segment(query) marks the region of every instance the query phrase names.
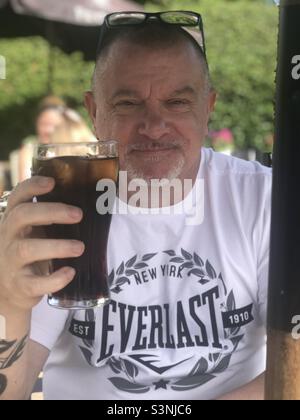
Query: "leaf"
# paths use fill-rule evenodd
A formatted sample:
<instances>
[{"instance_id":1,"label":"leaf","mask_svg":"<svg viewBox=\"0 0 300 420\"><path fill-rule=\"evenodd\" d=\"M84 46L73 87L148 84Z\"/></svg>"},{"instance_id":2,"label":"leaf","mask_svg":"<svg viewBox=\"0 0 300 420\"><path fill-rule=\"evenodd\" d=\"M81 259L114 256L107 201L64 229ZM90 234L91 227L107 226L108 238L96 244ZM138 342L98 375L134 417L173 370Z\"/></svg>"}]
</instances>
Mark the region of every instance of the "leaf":
<instances>
[{"instance_id":1,"label":"leaf","mask_svg":"<svg viewBox=\"0 0 300 420\"><path fill-rule=\"evenodd\" d=\"M133 267L136 269L141 269L149 266L148 265L148 264L142 262L137 264Z\"/></svg>"},{"instance_id":2,"label":"leaf","mask_svg":"<svg viewBox=\"0 0 300 420\"><path fill-rule=\"evenodd\" d=\"M137 375L138 377L139 371L139 370L136 365L133 365L134 369L134 375L133 373L134 379Z\"/></svg>"},{"instance_id":3,"label":"leaf","mask_svg":"<svg viewBox=\"0 0 300 420\"><path fill-rule=\"evenodd\" d=\"M233 291L231 291L227 299L227 304L226 302L227 309L228 311L232 311L236 309L235 299L234 296Z\"/></svg>"},{"instance_id":4,"label":"leaf","mask_svg":"<svg viewBox=\"0 0 300 420\"><path fill-rule=\"evenodd\" d=\"M208 260L207 260L206 264L205 268L206 266L206 271L208 275L209 278L213 280L214 279L218 276L217 275L214 269Z\"/></svg>"},{"instance_id":5,"label":"leaf","mask_svg":"<svg viewBox=\"0 0 300 420\"><path fill-rule=\"evenodd\" d=\"M125 272L124 271L125 266L123 261L117 270L117 275L121 275Z\"/></svg>"},{"instance_id":6,"label":"leaf","mask_svg":"<svg viewBox=\"0 0 300 420\"><path fill-rule=\"evenodd\" d=\"M128 261L127 260L126 267L128 268L132 267L136 261L137 259L137 255L133 257Z\"/></svg>"},{"instance_id":7,"label":"leaf","mask_svg":"<svg viewBox=\"0 0 300 420\"><path fill-rule=\"evenodd\" d=\"M5 352L11 348L17 341L18 340L7 342L9 341L1 340L0 341L0 354L4 353Z\"/></svg>"},{"instance_id":8,"label":"leaf","mask_svg":"<svg viewBox=\"0 0 300 420\"><path fill-rule=\"evenodd\" d=\"M228 354L230 355L225 356L216 367L213 371L213 373L221 373L225 371L228 367L229 366L232 355L233 354Z\"/></svg>"},{"instance_id":9,"label":"leaf","mask_svg":"<svg viewBox=\"0 0 300 420\"><path fill-rule=\"evenodd\" d=\"M219 281L220 279L222 283L223 284L225 296L227 295L227 289L221 273L220 272L218 279L219 277Z\"/></svg>"},{"instance_id":10,"label":"leaf","mask_svg":"<svg viewBox=\"0 0 300 420\"><path fill-rule=\"evenodd\" d=\"M181 251L183 257L187 260L192 260L193 258L193 256L182 248Z\"/></svg>"},{"instance_id":11,"label":"leaf","mask_svg":"<svg viewBox=\"0 0 300 420\"><path fill-rule=\"evenodd\" d=\"M118 294L124 290L119 286L117 286L113 288L110 290L114 293Z\"/></svg>"},{"instance_id":12,"label":"leaf","mask_svg":"<svg viewBox=\"0 0 300 420\"><path fill-rule=\"evenodd\" d=\"M210 280L206 280L205 279L197 281L202 285L204 285L210 282L208 281Z\"/></svg>"},{"instance_id":13,"label":"leaf","mask_svg":"<svg viewBox=\"0 0 300 420\"><path fill-rule=\"evenodd\" d=\"M129 381L123 378L119 377L114 377L116 378L108 378L111 382L116 388L125 392L138 394L147 392L151 389L145 385L140 385Z\"/></svg>"},{"instance_id":14,"label":"leaf","mask_svg":"<svg viewBox=\"0 0 300 420\"><path fill-rule=\"evenodd\" d=\"M135 270L129 269L125 271L126 276L129 276L137 274L137 272Z\"/></svg>"},{"instance_id":15,"label":"leaf","mask_svg":"<svg viewBox=\"0 0 300 420\"><path fill-rule=\"evenodd\" d=\"M122 371L120 362L116 360L116 359L112 357L113 358L110 358L107 362L108 366L112 369L114 373L118 374Z\"/></svg>"},{"instance_id":16,"label":"leaf","mask_svg":"<svg viewBox=\"0 0 300 420\"><path fill-rule=\"evenodd\" d=\"M117 287L122 285L126 283L130 284L130 280L126 277L121 277L117 279L116 285Z\"/></svg>"},{"instance_id":17,"label":"leaf","mask_svg":"<svg viewBox=\"0 0 300 420\"><path fill-rule=\"evenodd\" d=\"M171 250L167 251L164 251L164 253L165 253L171 257L176 256L176 255L175 251Z\"/></svg>"},{"instance_id":18,"label":"leaf","mask_svg":"<svg viewBox=\"0 0 300 420\"><path fill-rule=\"evenodd\" d=\"M203 385L211 380L215 378L215 376L210 374L205 374L203 375L187 377L176 382L174 384L171 388L176 391L187 391L198 387Z\"/></svg>"},{"instance_id":19,"label":"leaf","mask_svg":"<svg viewBox=\"0 0 300 420\"><path fill-rule=\"evenodd\" d=\"M157 253L153 253L151 254L147 254L143 256L142 261L147 261L151 259L155 256L157 255Z\"/></svg>"},{"instance_id":20,"label":"leaf","mask_svg":"<svg viewBox=\"0 0 300 420\"><path fill-rule=\"evenodd\" d=\"M91 348L93 347L93 341L85 339L82 340L83 342L86 346L86 347Z\"/></svg>"},{"instance_id":21,"label":"leaf","mask_svg":"<svg viewBox=\"0 0 300 420\"><path fill-rule=\"evenodd\" d=\"M191 276L193 274L199 277L202 277L206 274L201 270L196 268L191 270L190 270L188 274L188 276Z\"/></svg>"},{"instance_id":22,"label":"leaf","mask_svg":"<svg viewBox=\"0 0 300 420\"><path fill-rule=\"evenodd\" d=\"M201 267L205 266L204 265L204 263L202 259L195 253L194 254L194 258L195 264Z\"/></svg>"},{"instance_id":23,"label":"leaf","mask_svg":"<svg viewBox=\"0 0 300 420\"><path fill-rule=\"evenodd\" d=\"M194 266L193 262L184 262L186 263L182 264L180 268L183 269L187 268L189 269L194 267Z\"/></svg>"},{"instance_id":24,"label":"leaf","mask_svg":"<svg viewBox=\"0 0 300 420\"><path fill-rule=\"evenodd\" d=\"M95 317L94 310L90 309L88 310L86 310L85 313L85 321L89 322L93 322L95 321Z\"/></svg>"},{"instance_id":25,"label":"leaf","mask_svg":"<svg viewBox=\"0 0 300 420\"><path fill-rule=\"evenodd\" d=\"M118 369L114 366L114 364L110 362L108 363L110 367L113 371L114 373L118 374L122 371Z\"/></svg>"},{"instance_id":26,"label":"leaf","mask_svg":"<svg viewBox=\"0 0 300 420\"><path fill-rule=\"evenodd\" d=\"M84 347L79 346L80 349L83 354L84 357L87 362L91 367L92 365L91 361L92 357L92 352Z\"/></svg>"},{"instance_id":27,"label":"leaf","mask_svg":"<svg viewBox=\"0 0 300 420\"><path fill-rule=\"evenodd\" d=\"M239 332L241 328L239 327L234 327L230 329L229 334L231 336L236 336Z\"/></svg>"},{"instance_id":28,"label":"leaf","mask_svg":"<svg viewBox=\"0 0 300 420\"><path fill-rule=\"evenodd\" d=\"M202 375L206 373L208 368L208 363L206 359L205 358L201 358L195 365L194 367L188 376L190 377L191 376L198 375Z\"/></svg>"},{"instance_id":29,"label":"leaf","mask_svg":"<svg viewBox=\"0 0 300 420\"><path fill-rule=\"evenodd\" d=\"M171 259L170 262L179 263L183 263L186 261L182 258L178 257L175 257Z\"/></svg>"},{"instance_id":30,"label":"leaf","mask_svg":"<svg viewBox=\"0 0 300 420\"><path fill-rule=\"evenodd\" d=\"M233 353L236 350L241 340L243 339L244 335L240 335L230 339L230 340L232 343L234 348L233 349Z\"/></svg>"},{"instance_id":31,"label":"leaf","mask_svg":"<svg viewBox=\"0 0 300 420\"><path fill-rule=\"evenodd\" d=\"M112 270L112 271L108 277L108 284L111 285L112 285L112 282L113 284L115 273L114 275L114 270Z\"/></svg>"},{"instance_id":32,"label":"leaf","mask_svg":"<svg viewBox=\"0 0 300 420\"><path fill-rule=\"evenodd\" d=\"M213 361L216 362L217 362L217 361L219 358L220 357L220 353L214 353L213 355L212 353Z\"/></svg>"},{"instance_id":33,"label":"leaf","mask_svg":"<svg viewBox=\"0 0 300 420\"><path fill-rule=\"evenodd\" d=\"M122 370L122 368L120 360L114 357L113 357L110 359L116 368L117 369L121 372Z\"/></svg>"},{"instance_id":34,"label":"leaf","mask_svg":"<svg viewBox=\"0 0 300 420\"><path fill-rule=\"evenodd\" d=\"M138 370L136 366L131 362L125 359L121 359L121 362L124 367L124 371L128 374L127 375L133 379L137 376L138 372Z\"/></svg>"}]
</instances>

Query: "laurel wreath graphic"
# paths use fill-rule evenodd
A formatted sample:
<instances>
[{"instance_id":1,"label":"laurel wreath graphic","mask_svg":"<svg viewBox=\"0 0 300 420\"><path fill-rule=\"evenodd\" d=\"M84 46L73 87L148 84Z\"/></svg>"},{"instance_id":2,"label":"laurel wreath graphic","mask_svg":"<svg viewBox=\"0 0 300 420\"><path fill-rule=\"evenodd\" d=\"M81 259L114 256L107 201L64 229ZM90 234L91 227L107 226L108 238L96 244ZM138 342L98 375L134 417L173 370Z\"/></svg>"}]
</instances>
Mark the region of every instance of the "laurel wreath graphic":
<instances>
[{"instance_id":1,"label":"laurel wreath graphic","mask_svg":"<svg viewBox=\"0 0 300 420\"><path fill-rule=\"evenodd\" d=\"M223 346L223 352L209 353L207 358L201 357L186 376L176 381L169 381L165 388L170 388L174 391L187 391L201 386L207 383L223 372L228 368L233 355L244 336L243 333L239 335L240 327L232 327L224 330L224 335L225 339L230 341L232 345L231 351L228 346ZM237 308L233 291L228 292L221 273L218 275L209 260L203 261L200 256L196 253L191 254L182 248L180 255L171 249L163 252L169 256L169 263L178 264L179 268L187 270L187 276L197 278L200 285L205 285L213 280L220 281L224 290L225 300L221 305L221 311L226 312L233 311ZM152 385L137 383L137 378L140 372L136 364L124 358L110 357L106 363L114 373L122 376L108 378L115 387L125 392L139 394L148 392L151 390L157 390ZM158 254L152 253L146 254L139 259L137 255L120 265L116 271L113 269L109 276L109 282L113 293L121 293L125 284L130 285L131 281L130 277L138 274L138 270L149 267L148 262ZM83 339L84 347L80 347L82 353L87 362L91 365L93 341ZM95 321L95 315L93 310L87 310L85 317L88 322Z\"/></svg>"},{"instance_id":2,"label":"laurel wreath graphic","mask_svg":"<svg viewBox=\"0 0 300 420\"><path fill-rule=\"evenodd\" d=\"M111 292L118 294L123 291L122 286L126 284L130 285L131 283L130 277L138 274L138 270L146 268L150 266L146 263L158 254L156 253L152 253L150 254L146 254L142 257L140 261L138 261L138 255L136 255L127 261L125 264L123 261L116 271L116 273L113 269L108 278L109 285L111 286Z\"/></svg>"},{"instance_id":3,"label":"laurel wreath graphic","mask_svg":"<svg viewBox=\"0 0 300 420\"><path fill-rule=\"evenodd\" d=\"M225 295L227 295L227 290L221 274L217 275L212 265L208 260L204 263L200 256L197 253L191 254L182 248L181 251L181 255L178 255L172 250L163 251L170 257L169 263L179 264L180 269L187 269L189 277L193 275L199 279L198 282L202 285L206 285L209 281L217 278L221 281L224 288ZM131 280L130 277L138 274L138 270L147 268L149 266L148 262L157 255L157 252L143 255L140 261L137 254L126 262L122 262L116 271L112 270L108 278L109 285L111 286L111 292L118 294L123 291L122 286L131 284Z\"/></svg>"}]
</instances>

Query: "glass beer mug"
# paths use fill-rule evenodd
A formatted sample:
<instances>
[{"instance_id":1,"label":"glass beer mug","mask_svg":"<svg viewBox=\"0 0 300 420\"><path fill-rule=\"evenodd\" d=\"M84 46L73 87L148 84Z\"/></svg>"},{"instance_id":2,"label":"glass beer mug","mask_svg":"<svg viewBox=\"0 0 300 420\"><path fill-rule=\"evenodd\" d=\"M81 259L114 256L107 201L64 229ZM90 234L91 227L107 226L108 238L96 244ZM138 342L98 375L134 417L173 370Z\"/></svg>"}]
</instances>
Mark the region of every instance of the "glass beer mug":
<instances>
[{"instance_id":1,"label":"glass beer mug","mask_svg":"<svg viewBox=\"0 0 300 420\"><path fill-rule=\"evenodd\" d=\"M97 191L97 182L106 179L112 181L116 187L118 176L118 153L116 141L105 141L101 142L77 143L35 145L32 174L55 178L55 187L51 192L38 198L38 202L50 202L63 203L81 208L83 212L83 218L80 223L72 225L65 225L57 224L44 227L48 239L66 239L82 241L85 245L85 251L81 257L65 259L56 259L51 262L51 272L55 271L65 266L72 266L76 272L73 281L62 290L49 296L47 301L52 307L74 309L86 309L103 305L110 297L108 281L107 264L107 244L112 215L112 209L108 209L105 214L97 212L97 201L103 192Z\"/></svg>"}]
</instances>

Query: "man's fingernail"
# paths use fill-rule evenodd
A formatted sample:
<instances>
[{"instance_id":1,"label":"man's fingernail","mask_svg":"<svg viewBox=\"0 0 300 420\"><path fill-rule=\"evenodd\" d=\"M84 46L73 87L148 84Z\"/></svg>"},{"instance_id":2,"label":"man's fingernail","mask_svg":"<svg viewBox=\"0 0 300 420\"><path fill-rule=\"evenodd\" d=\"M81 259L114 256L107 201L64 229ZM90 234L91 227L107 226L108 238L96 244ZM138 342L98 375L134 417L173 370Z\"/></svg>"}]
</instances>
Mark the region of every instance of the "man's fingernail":
<instances>
[{"instance_id":1,"label":"man's fingernail","mask_svg":"<svg viewBox=\"0 0 300 420\"><path fill-rule=\"evenodd\" d=\"M72 246L72 250L75 256L76 255L81 255L83 253L84 249L84 244L76 241L73 241Z\"/></svg>"},{"instance_id":2,"label":"man's fingernail","mask_svg":"<svg viewBox=\"0 0 300 420\"><path fill-rule=\"evenodd\" d=\"M43 187L47 187L51 185L49 184L52 184L53 180L52 178L46 177L40 177L39 179L38 177L38 182L39 186Z\"/></svg>"},{"instance_id":3,"label":"man's fingernail","mask_svg":"<svg viewBox=\"0 0 300 420\"><path fill-rule=\"evenodd\" d=\"M75 274L76 273L74 268L70 267L66 267L63 271L63 275L64 274L67 276L65 277L72 278Z\"/></svg>"},{"instance_id":4,"label":"man's fingernail","mask_svg":"<svg viewBox=\"0 0 300 420\"><path fill-rule=\"evenodd\" d=\"M77 220L78 219L81 217L82 217L82 212L79 208L73 207L69 207L68 212L71 217Z\"/></svg>"}]
</instances>

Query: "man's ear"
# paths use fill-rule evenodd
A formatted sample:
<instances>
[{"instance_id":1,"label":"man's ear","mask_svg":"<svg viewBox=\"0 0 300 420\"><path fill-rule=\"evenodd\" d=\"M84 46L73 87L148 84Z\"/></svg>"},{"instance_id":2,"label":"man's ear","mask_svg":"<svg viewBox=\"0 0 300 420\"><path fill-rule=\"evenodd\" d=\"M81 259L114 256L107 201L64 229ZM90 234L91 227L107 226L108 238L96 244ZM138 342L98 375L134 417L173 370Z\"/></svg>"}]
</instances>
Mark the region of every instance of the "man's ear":
<instances>
[{"instance_id":1,"label":"man's ear","mask_svg":"<svg viewBox=\"0 0 300 420\"><path fill-rule=\"evenodd\" d=\"M209 114L214 111L217 98L217 95L216 91L212 89L209 94L208 105L208 112Z\"/></svg>"},{"instance_id":2,"label":"man's ear","mask_svg":"<svg viewBox=\"0 0 300 420\"><path fill-rule=\"evenodd\" d=\"M211 113L214 111L217 98L217 94L215 90L211 89L208 95L207 102L207 116L206 129L205 136L207 136L209 131L208 128L208 126L210 118Z\"/></svg>"},{"instance_id":3,"label":"man's ear","mask_svg":"<svg viewBox=\"0 0 300 420\"><path fill-rule=\"evenodd\" d=\"M97 107L94 98L93 94L91 91L87 91L84 95L84 100L85 106L87 110L92 121L95 133L96 133L96 117Z\"/></svg>"}]
</instances>

